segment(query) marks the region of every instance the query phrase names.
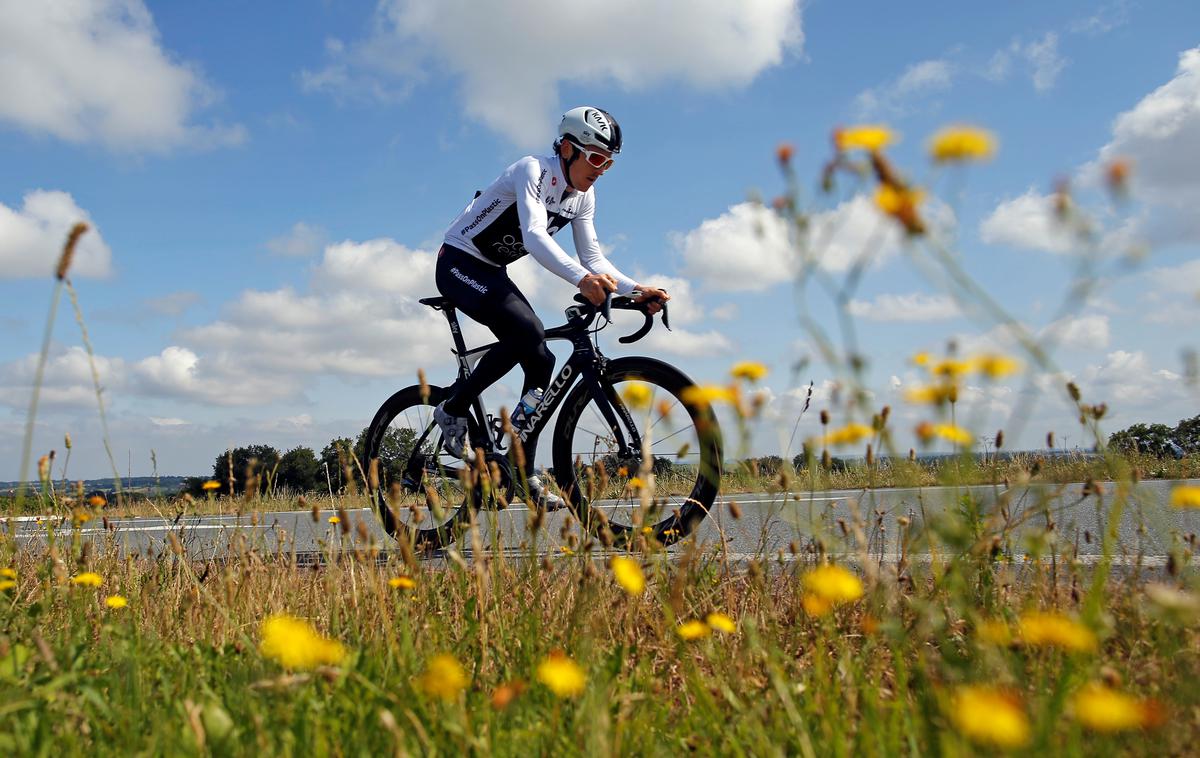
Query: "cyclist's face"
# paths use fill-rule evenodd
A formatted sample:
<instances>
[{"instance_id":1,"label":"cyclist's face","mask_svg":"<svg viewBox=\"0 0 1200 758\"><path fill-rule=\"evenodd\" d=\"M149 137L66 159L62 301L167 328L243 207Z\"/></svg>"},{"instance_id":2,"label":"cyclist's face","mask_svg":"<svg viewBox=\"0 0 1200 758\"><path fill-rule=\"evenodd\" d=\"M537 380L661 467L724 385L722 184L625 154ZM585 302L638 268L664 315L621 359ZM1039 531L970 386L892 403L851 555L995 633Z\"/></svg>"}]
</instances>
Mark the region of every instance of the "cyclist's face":
<instances>
[{"instance_id":1,"label":"cyclist's face","mask_svg":"<svg viewBox=\"0 0 1200 758\"><path fill-rule=\"evenodd\" d=\"M592 163L599 161L601 156L606 159L611 159L611 152L595 146L590 146L585 149L593 155L589 156L568 140L564 140L563 157L568 159L572 154L572 150L579 155L572 163L569 170L569 177L571 185L581 192L586 192L595 182L602 175L610 168L611 164L601 167L597 167Z\"/></svg>"}]
</instances>

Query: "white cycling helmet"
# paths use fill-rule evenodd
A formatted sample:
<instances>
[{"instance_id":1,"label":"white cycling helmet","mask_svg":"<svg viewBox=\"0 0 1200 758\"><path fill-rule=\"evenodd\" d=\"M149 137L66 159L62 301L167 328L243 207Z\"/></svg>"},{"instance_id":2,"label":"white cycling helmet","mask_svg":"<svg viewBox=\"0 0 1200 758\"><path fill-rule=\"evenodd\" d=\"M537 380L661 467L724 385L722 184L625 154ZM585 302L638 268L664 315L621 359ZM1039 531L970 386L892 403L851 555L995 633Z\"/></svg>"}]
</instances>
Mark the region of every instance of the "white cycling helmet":
<instances>
[{"instance_id":1,"label":"white cycling helmet","mask_svg":"<svg viewBox=\"0 0 1200 758\"><path fill-rule=\"evenodd\" d=\"M614 154L619 153L622 145L621 130L615 119L607 112L601 109L583 106L568 110L563 116L559 129L560 138L565 137L583 147L593 146L602 148Z\"/></svg>"}]
</instances>

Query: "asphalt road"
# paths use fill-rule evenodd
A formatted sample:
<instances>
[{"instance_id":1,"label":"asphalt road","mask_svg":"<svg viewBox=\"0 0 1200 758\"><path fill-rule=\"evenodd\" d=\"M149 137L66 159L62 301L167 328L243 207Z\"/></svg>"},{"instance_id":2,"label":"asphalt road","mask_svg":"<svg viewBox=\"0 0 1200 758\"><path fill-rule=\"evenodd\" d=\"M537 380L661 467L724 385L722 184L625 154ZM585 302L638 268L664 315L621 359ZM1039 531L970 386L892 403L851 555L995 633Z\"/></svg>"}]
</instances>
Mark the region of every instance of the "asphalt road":
<instances>
[{"instance_id":1,"label":"asphalt road","mask_svg":"<svg viewBox=\"0 0 1200 758\"><path fill-rule=\"evenodd\" d=\"M922 531L923 523L933 525L956 507L966 488L849 490L794 494L756 493L722 496L695 536L701 545L720 546L734 559L760 555L789 555L793 546L803 550L819 539L831 553L849 552L852 544L846 534L859 522L871 555L887 559L899 555L901 519L908 520L907 529ZM335 511L323 510L314 521L310 511L269 512L245 515L188 517L176 520L149 517L93 521L79 528L80 538L94 542L94 549L151 556L169 551L172 533L190 557L199 560L221 558L250 549L269 554L285 553L308 559L357 545L372 544L389 551L394 545L371 510L348 510L349 533L328 521ZM1018 524L1007 550L1020 557L1029 549L1029 536L1043 534L1049 516L1057 553L1091 561L1102 552L1100 540L1111 494L1084 497L1082 484L1038 485L1008 490L986 486L968 488L981 500L985 513L1006 512L1011 523ZM1193 553L1200 530L1200 511L1174 509L1167 504L1171 488L1184 482L1150 481L1138 483L1118 525L1118 562L1161 564L1174 546L1191 539ZM484 549L528 550L527 509L521 505L481 517ZM43 550L49 540L71 539L71 527L28 517L6 519L2 526L25 547ZM566 543L563 533L569 512L550 513L538 534L535 549L538 554L558 554ZM734 520L727 503L737 502L742 517ZM458 551L469 554L469 546L459 545Z\"/></svg>"}]
</instances>

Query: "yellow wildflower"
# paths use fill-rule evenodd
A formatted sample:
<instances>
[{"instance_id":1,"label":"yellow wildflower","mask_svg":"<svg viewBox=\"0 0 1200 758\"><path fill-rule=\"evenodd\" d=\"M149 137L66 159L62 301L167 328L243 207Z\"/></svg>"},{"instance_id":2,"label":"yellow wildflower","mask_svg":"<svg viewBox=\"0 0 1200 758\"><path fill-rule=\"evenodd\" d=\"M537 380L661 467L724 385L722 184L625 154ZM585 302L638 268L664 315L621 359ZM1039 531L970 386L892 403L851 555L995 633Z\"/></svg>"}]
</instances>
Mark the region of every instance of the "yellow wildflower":
<instances>
[{"instance_id":1,"label":"yellow wildflower","mask_svg":"<svg viewBox=\"0 0 1200 758\"><path fill-rule=\"evenodd\" d=\"M916 366L925 366L929 364L932 359L928 352L923 351L914 355L911 360Z\"/></svg>"},{"instance_id":2,"label":"yellow wildflower","mask_svg":"<svg viewBox=\"0 0 1200 758\"><path fill-rule=\"evenodd\" d=\"M834 131L834 142L836 149L840 152L858 149L874 152L881 150L896 141L896 136L889 128L883 125L857 125L844 128L839 128Z\"/></svg>"},{"instance_id":3,"label":"yellow wildflower","mask_svg":"<svg viewBox=\"0 0 1200 758\"><path fill-rule=\"evenodd\" d=\"M1008 626L1004 621L998 620L985 620L979 624L976 630L977 637L982 641L999 646L1008 646L1012 641L1012 633Z\"/></svg>"},{"instance_id":4,"label":"yellow wildflower","mask_svg":"<svg viewBox=\"0 0 1200 758\"><path fill-rule=\"evenodd\" d=\"M1039 612L1034 611L1022 616L1019 622L1020 637L1024 643L1029 645L1054 647L1073 652L1094 652L1098 646L1098 641L1094 633L1084 625L1062 614Z\"/></svg>"},{"instance_id":5,"label":"yellow wildflower","mask_svg":"<svg viewBox=\"0 0 1200 758\"><path fill-rule=\"evenodd\" d=\"M811 594L806 594L801 597L802 606L807 614L814 616L823 616L830 612L834 605L829 601L819 596Z\"/></svg>"},{"instance_id":6,"label":"yellow wildflower","mask_svg":"<svg viewBox=\"0 0 1200 758\"><path fill-rule=\"evenodd\" d=\"M393 577L388 580L389 586L396 589L410 590L416 588L416 581L411 577L402 575L402 576Z\"/></svg>"},{"instance_id":7,"label":"yellow wildflower","mask_svg":"<svg viewBox=\"0 0 1200 758\"><path fill-rule=\"evenodd\" d=\"M695 407L704 408L715 402L736 403L736 396L729 388L712 385L692 385L683 389L681 397L684 403Z\"/></svg>"},{"instance_id":8,"label":"yellow wildflower","mask_svg":"<svg viewBox=\"0 0 1200 758\"><path fill-rule=\"evenodd\" d=\"M635 476L630 479L629 483L630 489L639 489L645 486L644 481L640 478Z\"/></svg>"},{"instance_id":9,"label":"yellow wildflower","mask_svg":"<svg viewBox=\"0 0 1200 758\"><path fill-rule=\"evenodd\" d=\"M974 367L974 362L966 360L944 359L931 366L929 370L933 375L949 379L955 379L969 373Z\"/></svg>"},{"instance_id":10,"label":"yellow wildflower","mask_svg":"<svg viewBox=\"0 0 1200 758\"><path fill-rule=\"evenodd\" d=\"M760 380L765 377L768 372L767 368L763 363L748 361L743 361L734 365L731 370L731 375L736 379L744 379L753 382Z\"/></svg>"},{"instance_id":11,"label":"yellow wildflower","mask_svg":"<svg viewBox=\"0 0 1200 758\"><path fill-rule=\"evenodd\" d=\"M584 690L587 679L585 672L579 665L560 650L554 650L539 665L536 672L537 680L545 685L556 695L561 698L571 698L580 695Z\"/></svg>"},{"instance_id":12,"label":"yellow wildflower","mask_svg":"<svg viewBox=\"0 0 1200 758\"><path fill-rule=\"evenodd\" d=\"M917 209L924 199L924 193L920 191L888 184L883 184L877 189L874 200L879 210L898 221L910 235L922 234L925 230L925 226L918 213Z\"/></svg>"},{"instance_id":13,"label":"yellow wildflower","mask_svg":"<svg viewBox=\"0 0 1200 758\"><path fill-rule=\"evenodd\" d=\"M17 573L14 568L0 568L0 577L8 579L17 579Z\"/></svg>"},{"instance_id":14,"label":"yellow wildflower","mask_svg":"<svg viewBox=\"0 0 1200 758\"><path fill-rule=\"evenodd\" d=\"M340 517L336 515L331 515L328 519L328 523L332 524L336 524L340 523Z\"/></svg>"},{"instance_id":15,"label":"yellow wildflower","mask_svg":"<svg viewBox=\"0 0 1200 758\"><path fill-rule=\"evenodd\" d=\"M99 574L92 572L83 572L71 578L71 583L80 586L84 586L96 588L100 587L103 582L103 578Z\"/></svg>"},{"instance_id":16,"label":"yellow wildflower","mask_svg":"<svg viewBox=\"0 0 1200 758\"><path fill-rule=\"evenodd\" d=\"M1000 354L984 354L975 357L969 362L982 374L992 379L998 379L1006 377L1019 371L1021 366L1017 360Z\"/></svg>"},{"instance_id":17,"label":"yellow wildflower","mask_svg":"<svg viewBox=\"0 0 1200 758\"><path fill-rule=\"evenodd\" d=\"M7 591L15 588L17 583L13 580L9 579L0 580L0 591Z\"/></svg>"},{"instance_id":18,"label":"yellow wildflower","mask_svg":"<svg viewBox=\"0 0 1200 758\"><path fill-rule=\"evenodd\" d=\"M441 653L433 657L427 665L425 670L417 681L418 686L425 694L439 698L445 701L453 701L469 685L469 680L463 668L453 655L446 653Z\"/></svg>"},{"instance_id":19,"label":"yellow wildflower","mask_svg":"<svg viewBox=\"0 0 1200 758\"><path fill-rule=\"evenodd\" d=\"M623 556L614 556L611 561L611 567L614 578L618 584L627 593L634 596L642 594L645 588L645 578L641 568L637 561L631 558Z\"/></svg>"},{"instance_id":20,"label":"yellow wildflower","mask_svg":"<svg viewBox=\"0 0 1200 758\"><path fill-rule=\"evenodd\" d=\"M972 443L973 437L969 431L952 424L933 424L929 422L923 422L916 427L915 432L920 441L927 443L936 437L961 445L968 445Z\"/></svg>"},{"instance_id":21,"label":"yellow wildflower","mask_svg":"<svg viewBox=\"0 0 1200 758\"><path fill-rule=\"evenodd\" d=\"M907 388L904 394L907 401L918 404L930 404L937 405L956 400L957 396L957 387L951 384L941 384L937 385L924 385Z\"/></svg>"},{"instance_id":22,"label":"yellow wildflower","mask_svg":"<svg viewBox=\"0 0 1200 758\"><path fill-rule=\"evenodd\" d=\"M304 620L285 614L275 614L265 620L260 628L261 637L260 650L264 656L274 659L286 669L313 669L323 665L336 665L346 657L347 651L341 643L324 637Z\"/></svg>"},{"instance_id":23,"label":"yellow wildflower","mask_svg":"<svg viewBox=\"0 0 1200 758\"><path fill-rule=\"evenodd\" d=\"M201 486L202 490L209 492L219 489L221 486L220 482L213 480L209 480L204 482Z\"/></svg>"},{"instance_id":24,"label":"yellow wildflower","mask_svg":"<svg viewBox=\"0 0 1200 758\"><path fill-rule=\"evenodd\" d=\"M929 152L935 162L957 162L990 158L995 153L996 145L995 137L988 131L977 127L965 126L953 126L942 129L934 135L929 144Z\"/></svg>"},{"instance_id":25,"label":"yellow wildflower","mask_svg":"<svg viewBox=\"0 0 1200 758\"><path fill-rule=\"evenodd\" d=\"M983 686L964 686L957 690L952 699L950 716L958 730L974 742L993 745L1006 749L1014 749L1028 744L1031 734L1031 729L1025 712L1018 698L1011 693Z\"/></svg>"},{"instance_id":26,"label":"yellow wildflower","mask_svg":"<svg viewBox=\"0 0 1200 758\"><path fill-rule=\"evenodd\" d=\"M648 408L651 402L653 392L649 385L641 382L632 382L621 389L621 396L625 403L632 407L641 409Z\"/></svg>"},{"instance_id":27,"label":"yellow wildflower","mask_svg":"<svg viewBox=\"0 0 1200 758\"><path fill-rule=\"evenodd\" d=\"M825 564L807 572L800 578L808 596L816 599L805 604L806 610L815 615L822 615L834 606L858 600L864 593L864 587L859 577L850 571L834 564Z\"/></svg>"},{"instance_id":28,"label":"yellow wildflower","mask_svg":"<svg viewBox=\"0 0 1200 758\"><path fill-rule=\"evenodd\" d=\"M829 432L820 439L824 445L838 445L853 444L873 436L875 430L870 426L855 422Z\"/></svg>"},{"instance_id":29,"label":"yellow wildflower","mask_svg":"<svg viewBox=\"0 0 1200 758\"><path fill-rule=\"evenodd\" d=\"M734 634L737 630L737 625L733 618L721 612L712 612L706 616L705 621L711 629L727 634Z\"/></svg>"},{"instance_id":30,"label":"yellow wildflower","mask_svg":"<svg viewBox=\"0 0 1200 758\"><path fill-rule=\"evenodd\" d=\"M1200 508L1200 486L1190 485L1182 485L1174 488L1171 493L1170 502L1171 506L1178 508Z\"/></svg>"},{"instance_id":31,"label":"yellow wildflower","mask_svg":"<svg viewBox=\"0 0 1200 758\"><path fill-rule=\"evenodd\" d=\"M128 602L126 598L120 595L110 595L105 600L105 604L108 608L117 609L125 608L127 606Z\"/></svg>"},{"instance_id":32,"label":"yellow wildflower","mask_svg":"<svg viewBox=\"0 0 1200 758\"><path fill-rule=\"evenodd\" d=\"M97 508L105 506L107 502L103 496L99 495L92 495L88 500L88 504L93 507L97 507Z\"/></svg>"},{"instance_id":33,"label":"yellow wildflower","mask_svg":"<svg viewBox=\"0 0 1200 758\"><path fill-rule=\"evenodd\" d=\"M1152 701L1141 701L1129 695L1112 689L1099 682L1095 682L1086 685L1079 690L1072 699L1075 718L1085 727L1094 731L1105 732L1115 732L1156 725L1160 720L1160 708Z\"/></svg>"},{"instance_id":34,"label":"yellow wildflower","mask_svg":"<svg viewBox=\"0 0 1200 758\"><path fill-rule=\"evenodd\" d=\"M708 636L711 631L710 627L705 623L697 619L692 619L681 624L676 627L676 633L683 640L690 641L702 638Z\"/></svg>"}]
</instances>

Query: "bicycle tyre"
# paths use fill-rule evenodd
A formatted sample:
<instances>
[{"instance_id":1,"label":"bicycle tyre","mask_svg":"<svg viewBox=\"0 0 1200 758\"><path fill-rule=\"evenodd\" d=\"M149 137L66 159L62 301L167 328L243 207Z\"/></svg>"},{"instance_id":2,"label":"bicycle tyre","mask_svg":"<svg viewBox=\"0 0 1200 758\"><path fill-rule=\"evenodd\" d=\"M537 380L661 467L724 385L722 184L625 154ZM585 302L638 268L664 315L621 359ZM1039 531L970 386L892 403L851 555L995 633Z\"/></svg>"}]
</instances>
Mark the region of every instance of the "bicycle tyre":
<instances>
[{"instance_id":1,"label":"bicycle tyre","mask_svg":"<svg viewBox=\"0 0 1200 758\"><path fill-rule=\"evenodd\" d=\"M379 486L369 493L386 532L397 540L408 539L413 548L422 551L431 551L443 548L454 541L460 524L468 520L470 513L470 498L463 492L451 489L454 481L461 481L461 470L468 464L454 459L442 449L440 432L432 419L432 410L447 397L447 389L437 386L426 386L427 395L423 395L421 385L412 385L396 392L379 408L368 428L365 444L366 463L378 460ZM384 448L388 431L400 419L404 429L415 426L420 444L414 446L403 463L388 459ZM422 494L425 507L413 506L406 508L413 518L405 522L387 500L396 493L397 483L401 493L407 495ZM470 439L478 437L475 421L471 419ZM446 494L453 494L459 501L453 504ZM431 478L438 481L431 486Z\"/></svg>"},{"instance_id":2,"label":"bicycle tyre","mask_svg":"<svg viewBox=\"0 0 1200 758\"><path fill-rule=\"evenodd\" d=\"M650 386L652 394L661 392L670 397L675 405L685 409L691 424L697 431L698 449L694 480L688 495L675 505L667 516L648 525L658 543L669 545L689 535L709 512L719 489L722 463L722 441L718 423L711 407L696 407L682 402L683 391L694 384L684 373L663 361L646 357L624 357L610 360L601 381L610 385L620 382L636 381ZM588 500L586 483L583 479L587 466L576 464L577 453L573 448L581 418L593 400L589 385L581 383L574 387L563 403L553 437L553 457L555 477L576 516L596 534L605 527L611 532L615 546L627 547L634 533L635 523L617 523L612 518L597 516Z\"/></svg>"}]
</instances>

